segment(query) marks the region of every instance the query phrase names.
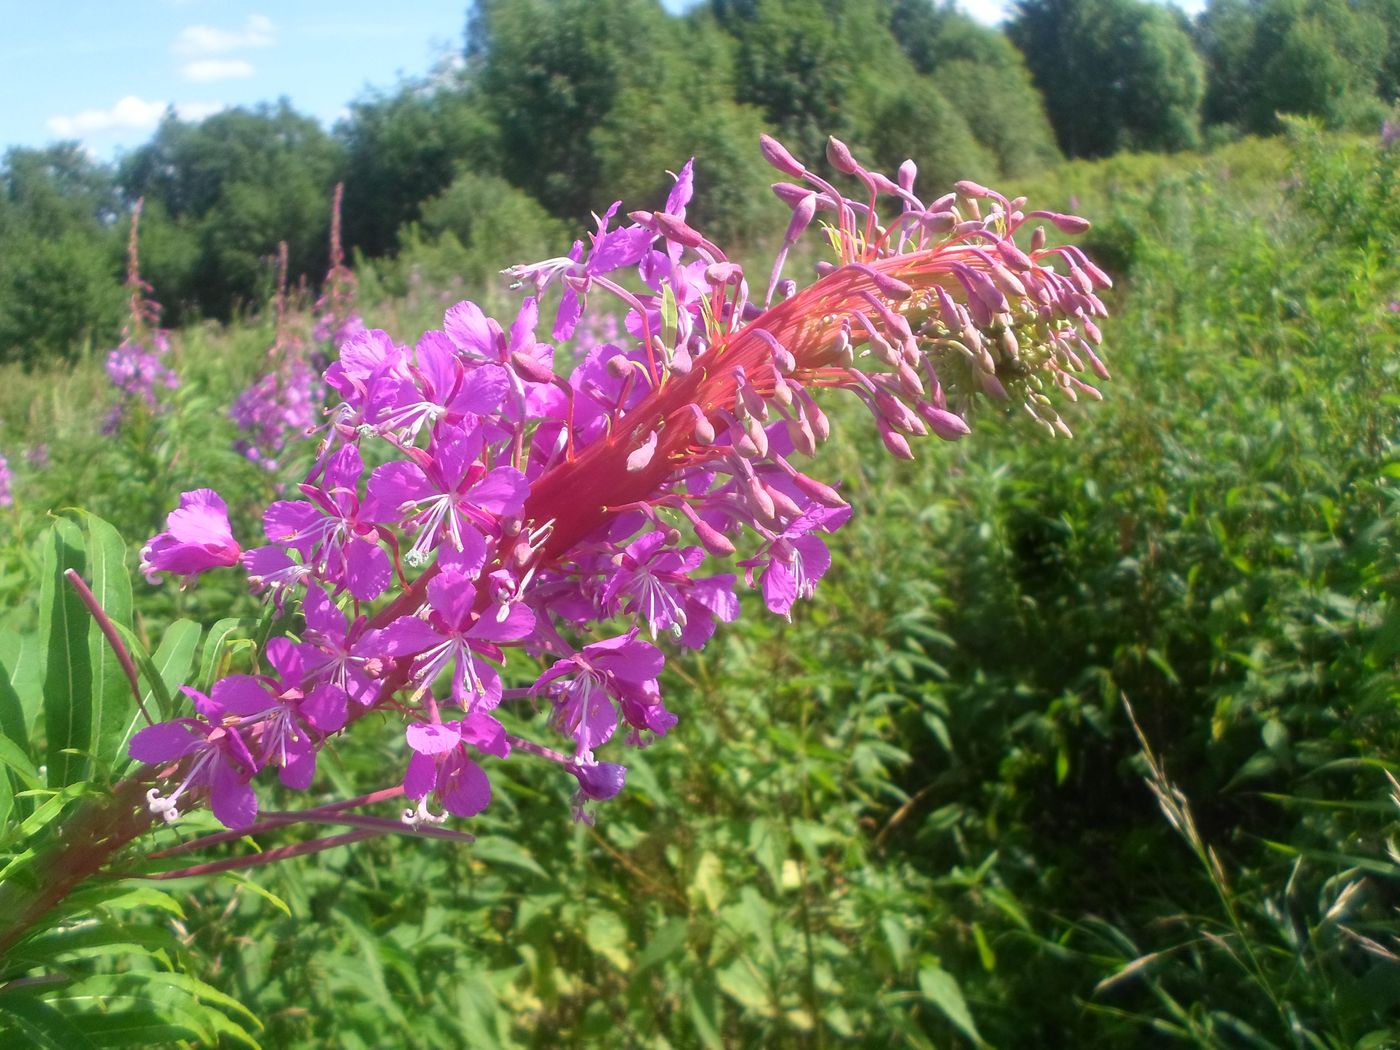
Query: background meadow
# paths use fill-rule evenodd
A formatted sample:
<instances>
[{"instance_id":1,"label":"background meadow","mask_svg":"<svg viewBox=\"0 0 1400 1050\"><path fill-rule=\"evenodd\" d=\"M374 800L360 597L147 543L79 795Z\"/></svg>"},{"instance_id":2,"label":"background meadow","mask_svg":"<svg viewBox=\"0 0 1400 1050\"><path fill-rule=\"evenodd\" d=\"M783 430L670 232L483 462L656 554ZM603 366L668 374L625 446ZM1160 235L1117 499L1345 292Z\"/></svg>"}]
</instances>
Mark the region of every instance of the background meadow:
<instances>
[{"instance_id":1,"label":"background meadow","mask_svg":"<svg viewBox=\"0 0 1400 1050\"><path fill-rule=\"evenodd\" d=\"M1091 217L1084 249L1113 275L1106 398L1069 414L1070 442L988 409L961 443L923 442L910 464L886 456L863 414L835 404L824 478L839 479L857 514L832 542L836 566L788 624L751 607L702 652L670 661L665 685L681 725L634 759L625 790L589 823L574 822L558 779L512 762L491 767L495 802L471 824L472 846L385 836L309 857L198 880L96 882L3 962L0 1033L36 1045L482 1046L1139 1046L1381 1048L1400 1040L1400 621L1396 551L1400 512L1400 145L1379 130L1379 87L1282 120L1256 100L1221 122L1222 81L1199 79L1193 136L1150 140L1129 114L1102 147L1072 136L1005 37L945 13L937 31L979 40L1045 100L1017 113L1016 164L999 161L971 122L965 151L921 162L923 181L983 176L1039 205ZM267 246L240 243L226 224L258 208L177 212L153 194L142 267L168 311L178 389L107 437L100 423L115 398L103 369L113 326L51 308L73 326L51 343L12 342L0 388L0 448L10 461L12 503L0 513L0 666L4 666L0 865L15 878L75 804L34 782L44 733L36 655L53 601L53 537L96 544L95 514L124 538L127 566L185 489L214 484L244 538L281 480L238 455L228 405L261 371L275 336ZM714 3L690 22L734 83L750 85L742 103L715 97L703 139L653 137L624 164L614 138L644 119L640 101L620 91L591 120L589 168L576 155L522 176L524 161L566 133L537 127L535 145L501 140L507 95L551 82L503 75L542 62L523 20L538 4L479 4L493 31L463 94L404 92L367 102L346 148L419 129L490 138L501 168L453 175L410 217L373 204L428 168L384 150L384 182L347 178L345 217L363 319L409 343L463 296L507 317L514 296L496 269L566 249L581 210L656 191L655 175L697 153L697 192L719 230L747 232L741 257L759 274L785 219L742 180L756 150L717 137L784 120L736 26L777 22L811 43L816 5ZM132 632L165 670L187 648L188 681L242 658L261 612L231 572L185 591L132 578ZM396 734L369 717L328 749L314 802L372 791L403 761ZM234 271L179 271L179 259L212 259L210 244L248 254L248 283L200 300L184 290ZM973 72L942 73L905 25L910 85L951 98ZM267 221L306 236L305 273L322 272L328 195L313 179L316 219ZM880 141L890 98L873 89L868 129L849 136L879 156L907 145ZM153 152L229 130L173 122L159 131ZM559 4L600 42L616 41L603 14ZM596 6L644 28L663 15L651 4ZM833 131L810 98L788 130ZM293 295L292 324L309 333L315 288ZM82 244L121 242L124 223L110 222ZM1214 5L1197 24L1193 43L1234 8ZM86 303L112 276L94 263ZM387 222L382 244L356 229Z\"/></svg>"}]
</instances>

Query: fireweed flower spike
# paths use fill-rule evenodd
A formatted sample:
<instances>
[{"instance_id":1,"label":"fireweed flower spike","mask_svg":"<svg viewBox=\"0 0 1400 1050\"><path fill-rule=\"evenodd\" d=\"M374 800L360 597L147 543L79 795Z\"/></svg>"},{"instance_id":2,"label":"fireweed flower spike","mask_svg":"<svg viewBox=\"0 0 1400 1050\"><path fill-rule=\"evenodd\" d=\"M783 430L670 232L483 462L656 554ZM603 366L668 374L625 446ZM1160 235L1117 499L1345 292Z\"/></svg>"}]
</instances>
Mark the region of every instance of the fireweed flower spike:
<instances>
[{"instance_id":1,"label":"fireweed flower spike","mask_svg":"<svg viewBox=\"0 0 1400 1050\"><path fill-rule=\"evenodd\" d=\"M160 409L159 390L179 387L179 377L162 361L170 347L166 332L158 327L162 308L152 297L152 287L141 278L139 267L139 224L145 198L139 198L133 208L128 241L128 265L125 285L128 291L129 311L121 343L107 354L104 367L109 380L118 391L119 399L109 413L103 428L104 435L116 433L127 413L134 409L154 413Z\"/></svg>"},{"instance_id":2,"label":"fireweed flower spike","mask_svg":"<svg viewBox=\"0 0 1400 1050\"><path fill-rule=\"evenodd\" d=\"M272 764L293 787L309 782L316 751L343 726L374 709L396 717L403 733L405 820L414 825L478 813L490 801L489 762L527 754L575 778L578 811L623 789L626 769L596 752L662 737L677 723L658 685L669 644L698 648L738 613L739 573L705 573L706 556L731 557L772 613L786 616L812 595L831 562L825 541L852 513L838 487L805 472L832 432L818 395L833 387L848 390L866 407L891 454L912 457L915 437L964 438L974 403L986 397L1018 407L1051 433L1069 433L1055 404L1097 394L1086 377L1108 377L1097 350L1106 276L1074 246L1048 246L1044 223L1071 237L1088 224L966 182L926 204L909 163L892 179L867 169L835 140L828 160L860 192L851 198L765 137L761 151L783 176L773 191L794 217L763 294L753 297L744 271L687 220L692 165L681 168L663 211L634 213L620 226L614 205L568 256L507 271L532 293L507 325L462 302L412 349L375 330L349 337L325 378L342 400L316 439L315 463L295 499L278 500L263 515L269 545L241 557L254 589L306 621L298 641L271 641L265 654L275 673L224 679L188 718L142 730L131 750L180 785L151 804L167 815L181 794L204 791L225 824L250 822L249 777ZM188 576L239 556L212 495L187 494L169 529L147 547L147 566ZM600 342L585 325L582 354L536 336L542 306L558 297L552 338L568 338L593 295L621 304L622 323ZM784 257L806 231L819 231L835 253L805 286L784 273ZM534 700L540 740L504 732L500 706ZM507 707L523 724L531 707Z\"/></svg>"}]
</instances>

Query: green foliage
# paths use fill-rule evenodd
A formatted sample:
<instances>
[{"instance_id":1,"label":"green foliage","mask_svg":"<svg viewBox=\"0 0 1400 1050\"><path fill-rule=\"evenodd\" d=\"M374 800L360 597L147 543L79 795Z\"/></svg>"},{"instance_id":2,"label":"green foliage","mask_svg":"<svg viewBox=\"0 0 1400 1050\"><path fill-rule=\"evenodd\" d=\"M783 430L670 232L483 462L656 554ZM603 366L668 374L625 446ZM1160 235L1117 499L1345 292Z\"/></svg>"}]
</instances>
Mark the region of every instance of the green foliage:
<instances>
[{"instance_id":1,"label":"green foliage","mask_svg":"<svg viewBox=\"0 0 1400 1050\"><path fill-rule=\"evenodd\" d=\"M1040 96L1034 86L1022 56L1002 32L980 25L952 5L935 6L933 0L899 0L892 6L890 28L900 46L919 72L928 76L980 144L993 153L999 174L1015 177L1039 172L1060 160L1060 154ZM969 176L957 174L952 181Z\"/></svg>"},{"instance_id":2,"label":"green foliage","mask_svg":"<svg viewBox=\"0 0 1400 1050\"><path fill-rule=\"evenodd\" d=\"M177 312L197 303L204 314L227 319L235 308L262 301L269 286L269 259L276 257L279 241L288 242L291 274L321 275L326 269L331 192L343 165L342 147L311 118L297 114L284 99L276 105L226 111L193 125L167 115L152 140L123 161L120 180L129 198L145 197L162 206L153 224L173 223L182 234L167 234L175 259L161 257L152 271L157 299ZM188 267L175 265L193 256Z\"/></svg>"},{"instance_id":3,"label":"green foliage","mask_svg":"<svg viewBox=\"0 0 1400 1050\"><path fill-rule=\"evenodd\" d=\"M458 84L444 77L434 82L401 84L395 91L374 93L353 103L350 116L336 130L346 149L345 236L347 245L369 256L382 256L394 250L399 228L418 219L423 203L443 193L460 172L492 173L498 169L496 134L477 101Z\"/></svg>"},{"instance_id":4,"label":"green foliage","mask_svg":"<svg viewBox=\"0 0 1400 1050\"><path fill-rule=\"evenodd\" d=\"M19 607L0 626L0 946L0 1034L8 1045L61 1048L142 1045L209 1045L227 1039L230 1045L256 1046L257 1018L227 994L189 974L197 968L177 933L184 907L171 894L116 880L82 886L106 840L134 821L138 827L149 821L131 784L117 784L130 734L143 720L113 647L63 571L70 569L86 582L120 634L133 644L149 710L170 713L169 692L186 676L199 628L185 622L172 626L154 656L148 655L132 633L132 590L122 542L108 522L80 512L56 520L32 545L41 587L37 607ZM50 861L68 837L84 844L87 852L67 850L70 867L56 871Z\"/></svg>"},{"instance_id":5,"label":"green foliage","mask_svg":"<svg viewBox=\"0 0 1400 1050\"><path fill-rule=\"evenodd\" d=\"M76 144L63 144L40 150L10 149L0 166L0 237L6 245L6 263L0 270L0 362L17 361L30 366L46 358L73 358L84 344L114 342L120 326L125 297L120 286L121 248L109 225L120 207L108 172L93 163Z\"/></svg>"},{"instance_id":6,"label":"green foliage","mask_svg":"<svg viewBox=\"0 0 1400 1050\"><path fill-rule=\"evenodd\" d=\"M1196 35L1210 74L1204 114L1209 121L1228 124L1248 132L1265 133L1277 130L1279 113L1319 117L1330 127L1371 131L1378 126L1386 104L1396 97L1395 56L1400 47L1400 8L1383 0L1367 4L1352 4L1337 0L1217 0L1208 7L1197 24Z\"/></svg>"},{"instance_id":7,"label":"green foliage","mask_svg":"<svg viewBox=\"0 0 1400 1050\"><path fill-rule=\"evenodd\" d=\"M1142 0L1022 0L1008 26L1008 36L1022 52L1035 83L1041 91L1061 148L1070 156L1099 157L1124 149L1181 150L1198 145L1200 109L1205 88L1203 66L1181 21L1168 10Z\"/></svg>"},{"instance_id":8,"label":"green foliage","mask_svg":"<svg viewBox=\"0 0 1400 1050\"><path fill-rule=\"evenodd\" d=\"M884 457L859 406L832 407L836 437L823 461L857 508L818 596L783 623L754 608L703 652L671 660L665 685L683 721L663 742L636 754L625 791L589 824L570 824L565 788L545 770L516 762L491 768L496 798L465 846L410 836L375 839L241 875L164 884L137 880L186 861L149 855L208 827L195 815L121 858L128 879L89 883L0 952L0 1041L46 1045L460 1046L701 1046L832 1045L1140 1047L1146 1039L1202 1047L1385 1046L1400 992L1394 895L1400 868L1385 847L1400 820L1386 773L1400 772L1396 421L1400 372L1400 192L1393 152L1290 121L1288 140L1241 142L1210 156L1129 156L1065 166L1020 188L1036 203L1095 216L1089 248L1116 276L1106 402L1075 418L1076 440L1047 444L1023 421L984 418L963 444L924 446L915 465ZM267 323L186 329L173 351L185 382L161 413L133 417L114 440L95 436L104 397L95 359L46 377L6 374L5 445L51 442L47 471L16 465L18 505L0 520L0 938L44 891L36 877L60 827L93 836L144 809L108 806L136 701L60 570L71 565L95 585L135 661L142 698L155 714L180 710L179 689L246 666L258 614L231 573L186 592L128 581L122 569L184 488L216 479L246 540L274 481L231 454L226 402L260 364L271 338ZM423 261L441 251L443 273L468 272L509 237L556 235L537 203L499 177L460 170L423 209L401 259L422 262L407 300L364 306L365 318L405 339L440 315L445 292ZM316 802L391 783L404 759L400 740L368 718L324 752ZM361 283L385 288L399 273L376 263ZM504 714L513 727L541 716L523 702ZM62 509L80 503L104 515L128 543L95 518Z\"/></svg>"}]
</instances>

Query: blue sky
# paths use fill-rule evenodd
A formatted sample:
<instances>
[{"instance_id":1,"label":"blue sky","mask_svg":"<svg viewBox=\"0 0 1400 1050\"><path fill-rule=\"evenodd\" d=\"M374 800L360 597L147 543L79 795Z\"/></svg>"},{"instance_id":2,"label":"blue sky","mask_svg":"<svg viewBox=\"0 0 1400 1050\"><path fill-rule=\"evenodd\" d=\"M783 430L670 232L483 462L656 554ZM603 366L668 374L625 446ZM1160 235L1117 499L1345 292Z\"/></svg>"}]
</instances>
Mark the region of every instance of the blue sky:
<instances>
[{"instance_id":1,"label":"blue sky","mask_svg":"<svg viewBox=\"0 0 1400 1050\"><path fill-rule=\"evenodd\" d=\"M466 0L292 0L278 4L251 0L0 0L0 146L41 146L61 139L78 139L103 160L146 142L167 106L193 119L229 107L288 97L296 108L330 125L368 87L392 87L400 75L421 76L461 47Z\"/></svg>"}]
</instances>

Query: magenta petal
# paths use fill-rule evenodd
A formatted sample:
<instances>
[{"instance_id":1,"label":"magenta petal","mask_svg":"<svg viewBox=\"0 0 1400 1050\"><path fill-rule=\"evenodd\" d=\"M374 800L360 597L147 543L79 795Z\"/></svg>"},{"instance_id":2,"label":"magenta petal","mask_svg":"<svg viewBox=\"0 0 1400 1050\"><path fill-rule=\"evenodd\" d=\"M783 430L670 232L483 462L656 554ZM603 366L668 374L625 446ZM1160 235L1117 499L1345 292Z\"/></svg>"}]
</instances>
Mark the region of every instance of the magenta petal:
<instances>
[{"instance_id":1,"label":"magenta petal","mask_svg":"<svg viewBox=\"0 0 1400 1050\"><path fill-rule=\"evenodd\" d=\"M348 623L346 616L323 592L317 589L311 589L302 606L308 628L326 637L337 640L343 639L347 631Z\"/></svg>"},{"instance_id":2,"label":"magenta petal","mask_svg":"<svg viewBox=\"0 0 1400 1050\"><path fill-rule=\"evenodd\" d=\"M433 789L438 779L438 762L434 757L415 752L409 760L403 783L405 796L412 799L424 799Z\"/></svg>"},{"instance_id":3,"label":"magenta petal","mask_svg":"<svg viewBox=\"0 0 1400 1050\"><path fill-rule=\"evenodd\" d=\"M248 675L232 675L217 682L214 687L212 699L228 713L243 717L256 716L276 706L276 702L268 692L261 678Z\"/></svg>"},{"instance_id":4,"label":"magenta petal","mask_svg":"<svg viewBox=\"0 0 1400 1050\"><path fill-rule=\"evenodd\" d=\"M579 765L569 769L578 779L581 793L588 799L599 801L609 800L617 795L625 784L626 767L613 763L599 763L592 765Z\"/></svg>"},{"instance_id":5,"label":"magenta petal","mask_svg":"<svg viewBox=\"0 0 1400 1050\"><path fill-rule=\"evenodd\" d=\"M337 732L345 726L348 716L348 700L346 692L338 686L327 682L319 685L307 695L300 708L302 714L316 729L323 733Z\"/></svg>"},{"instance_id":6,"label":"magenta petal","mask_svg":"<svg viewBox=\"0 0 1400 1050\"><path fill-rule=\"evenodd\" d=\"M427 755L438 755L449 751L461 744L462 736L454 729L442 724L428 723L415 723L406 728L406 739L410 747L417 753Z\"/></svg>"},{"instance_id":7,"label":"magenta petal","mask_svg":"<svg viewBox=\"0 0 1400 1050\"><path fill-rule=\"evenodd\" d=\"M472 639L499 641L512 641L525 637L533 631L536 622L534 613L522 603L516 603L505 608L505 614L501 617L502 607L489 608L468 631L466 636Z\"/></svg>"},{"instance_id":8,"label":"magenta petal","mask_svg":"<svg viewBox=\"0 0 1400 1050\"><path fill-rule=\"evenodd\" d=\"M290 547L307 554L315 543L315 537L307 535L321 520L322 516L310 503L303 501L278 501L271 504L264 514L263 522L265 534L272 543Z\"/></svg>"},{"instance_id":9,"label":"magenta petal","mask_svg":"<svg viewBox=\"0 0 1400 1050\"><path fill-rule=\"evenodd\" d=\"M392 567L385 551L376 543L356 537L346 544L345 549L347 586L351 594L360 601L372 601L387 589L392 579Z\"/></svg>"},{"instance_id":10,"label":"magenta petal","mask_svg":"<svg viewBox=\"0 0 1400 1050\"><path fill-rule=\"evenodd\" d=\"M480 751L504 758L510 754L510 746L504 727L495 717L481 712L477 712L469 715L457 724L462 739L473 745Z\"/></svg>"},{"instance_id":11,"label":"magenta petal","mask_svg":"<svg viewBox=\"0 0 1400 1050\"><path fill-rule=\"evenodd\" d=\"M469 490L470 501L483 510L498 515L519 514L529 491L529 484L523 474L511 467L500 467L493 470L480 482Z\"/></svg>"},{"instance_id":12,"label":"magenta petal","mask_svg":"<svg viewBox=\"0 0 1400 1050\"><path fill-rule=\"evenodd\" d=\"M775 559L769 565L760 578L760 586L767 607L775 614L787 616L797 598L796 582L787 564L779 559Z\"/></svg>"},{"instance_id":13,"label":"magenta petal","mask_svg":"<svg viewBox=\"0 0 1400 1050\"><path fill-rule=\"evenodd\" d=\"M538 323L538 299L532 296L524 299L510 330L509 347L510 351L521 351L535 345L535 333Z\"/></svg>"},{"instance_id":14,"label":"magenta petal","mask_svg":"<svg viewBox=\"0 0 1400 1050\"><path fill-rule=\"evenodd\" d=\"M428 583L428 603L450 630L463 630L470 621L476 597L476 588L465 576L449 568L442 571Z\"/></svg>"},{"instance_id":15,"label":"magenta petal","mask_svg":"<svg viewBox=\"0 0 1400 1050\"><path fill-rule=\"evenodd\" d=\"M668 196L665 209L667 213L671 214L683 219L685 215L685 209L692 196L693 190L693 175L694 157L686 162L676 177L676 181Z\"/></svg>"},{"instance_id":16,"label":"magenta petal","mask_svg":"<svg viewBox=\"0 0 1400 1050\"><path fill-rule=\"evenodd\" d=\"M199 489L182 493L178 509L170 513L167 518L167 528L172 537L183 543L210 544L221 546L233 543L230 529L226 503L211 489Z\"/></svg>"},{"instance_id":17,"label":"magenta petal","mask_svg":"<svg viewBox=\"0 0 1400 1050\"><path fill-rule=\"evenodd\" d=\"M423 472L416 464L403 461L395 461L379 467L373 472L367 487L367 505L360 520L387 523L400 521L405 516L400 509L405 503L427 497L434 491Z\"/></svg>"},{"instance_id":18,"label":"magenta petal","mask_svg":"<svg viewBox=\"0 0 1400 1050\"><path fill-rule=\"evenodd\" d=\"M309 788L314 778L316 766L316 750L308 741L306 746L296 751L288 751L286 761L280 770L279 777L284 785L295 790L305 790Z\"/></svg>"},{"instance_id":19,"label":"magenta petal","mask_svg":"<svg viewBox=\"0 0 1400 1050\"><path fill-rule=\"evenodd\" d=\"M216 818L231 830L249 826L256 820L258 809L258 800L253 790L238 773L222 763L217 763L211 777L210 798L211 808Z\"/></svg>"},{"instance_id":20,"label":"magenta petal","mask_svg":"<svg viewBox=\"0 0 1400 1050\"><path fill-rule=\"evenodd\" d=\"M447 811L461 817L471 817L482 811L489 803L491 796L490 784L486 775L474 761L463 756L446 770L445 782L439 785L439 795Z\"/></svg>"},{"instance_id":21,"label":"magenta petal","mask_svg":"<svg viewBox=\"0 0 1400 1050\"><path fill-rule=\"evenodd\" d=\"M414 655L442 642L444 638L428 624L411 615L399 618L381 631L378 636L379 644L386 655L396 657Z\"/></svg>"},{"instance_id":22,"label":"magenta petal","mask_svg":"<svg viewBox=\"0 0 1400 1050\"><path fill-rule=\"evenodd\" d=\"M324 491L329 492L336 490L352 494L357 494L359 480L363 470L363 461L356 445L345 445L328 460L322 482Z\"/></svg>"},{"instance_id":23,"label":"magenta petal","mask_svg":"<svg viewBox=\"0 0 1400 1050\"><path fill-rule=\"evenodd\" d=\"M458 349L472 351L483 357L495 357L495 339L487 318L477 305L465 300L447 310L444 319L444 330Z\"/></svg>"},{"instance_id":24,"label":"magenta petal","mask_svg":"<svg viewBox=\"0 0 1400 1050\"><path fill-rule=\"evenodd\" d=\"M451 571L459 574L468 579L478 579L485 564L487 547L484 537L469 527L463 527L460 531L462 550L458 551L450 541L442 543L438 549L438 564L443 571Z\"/></svg>"},{"instance_id":25,"label":"magenta petal","mask_svg":"<svg viewBox=\"0 0 1400 1050\"><path fill-rule=\"evenodd\" d=\"M276 637L269 640L265 649L265 654L281 681L288 687L298 686L303 673L302 662L298 646L285 637Z\"/></svg>"},{"instance_id":26,"label":"magenta petal","mask_svg":"<svg viewBox=\"0 0 1400 1050\"><path fill-rule=\"evenodd\" d=\"M425 332L418 342L416 349L418 366L427 381L428 386L439 396L450 390L456 378L456 371L460 366L455 347L446 333L434 330Z\"/></svg>"},{"instance_id":27,"label":"magenta petal","mask_svg":"<svg viewBox=\"0 0 1400 1050\"><path fill-rule=\"evenodd\" d=\"M469 469L476 461L482 450L483 436L479 429L460 427L443 428L442 437L433 447L433 459L447 491L455 491L466 476Z\"/></svg>"},{"instance_id":28,"label":"magenta petal","mask_svg":"<svg viewBox=\"0 0 1400 1050\"><path fill-rule=\"evenodd\" d=\"M615 675L621 680L636 684L656 678L664 667L664 654L656 646L624 636L587 646L584 655L598 667Z\"/></svg>"},{"instance_id":29,"label":"magenta petal","mask_svg":"<svg viewBox=\"0 0 1400 1050\"><path fill-rule=\"evenodd\" d=\"M571 337L582 313L582 301L577 292L570 288L566 288L563 295L552 332L552 337L556 340L563 341Z\"/></svg>"},{"instance_id":30,"label":"magenta petal","mask_svg":"<svg viewBox=\"0 0 1400 1050\"><path fill-rule=\"evenodd\" d=\"M504 399L510 388L508 375L502 367L491 365L482 365L468 373L457 396L452 400L453 411L485 415L494 411Z\"/></svg>"},{"instance_id":31,"label":"magenta petal","mask_svg":"<svg viewBox=\"0 0 1400 1050\"><path fill-rule=\"evenodd\" d=\"M143 763L156 764L180 758L198 748L207 738L191 720L159 723L147 727L134 734L129 745L129 752L132 758Z\"/></svg>"}]
</instances>

